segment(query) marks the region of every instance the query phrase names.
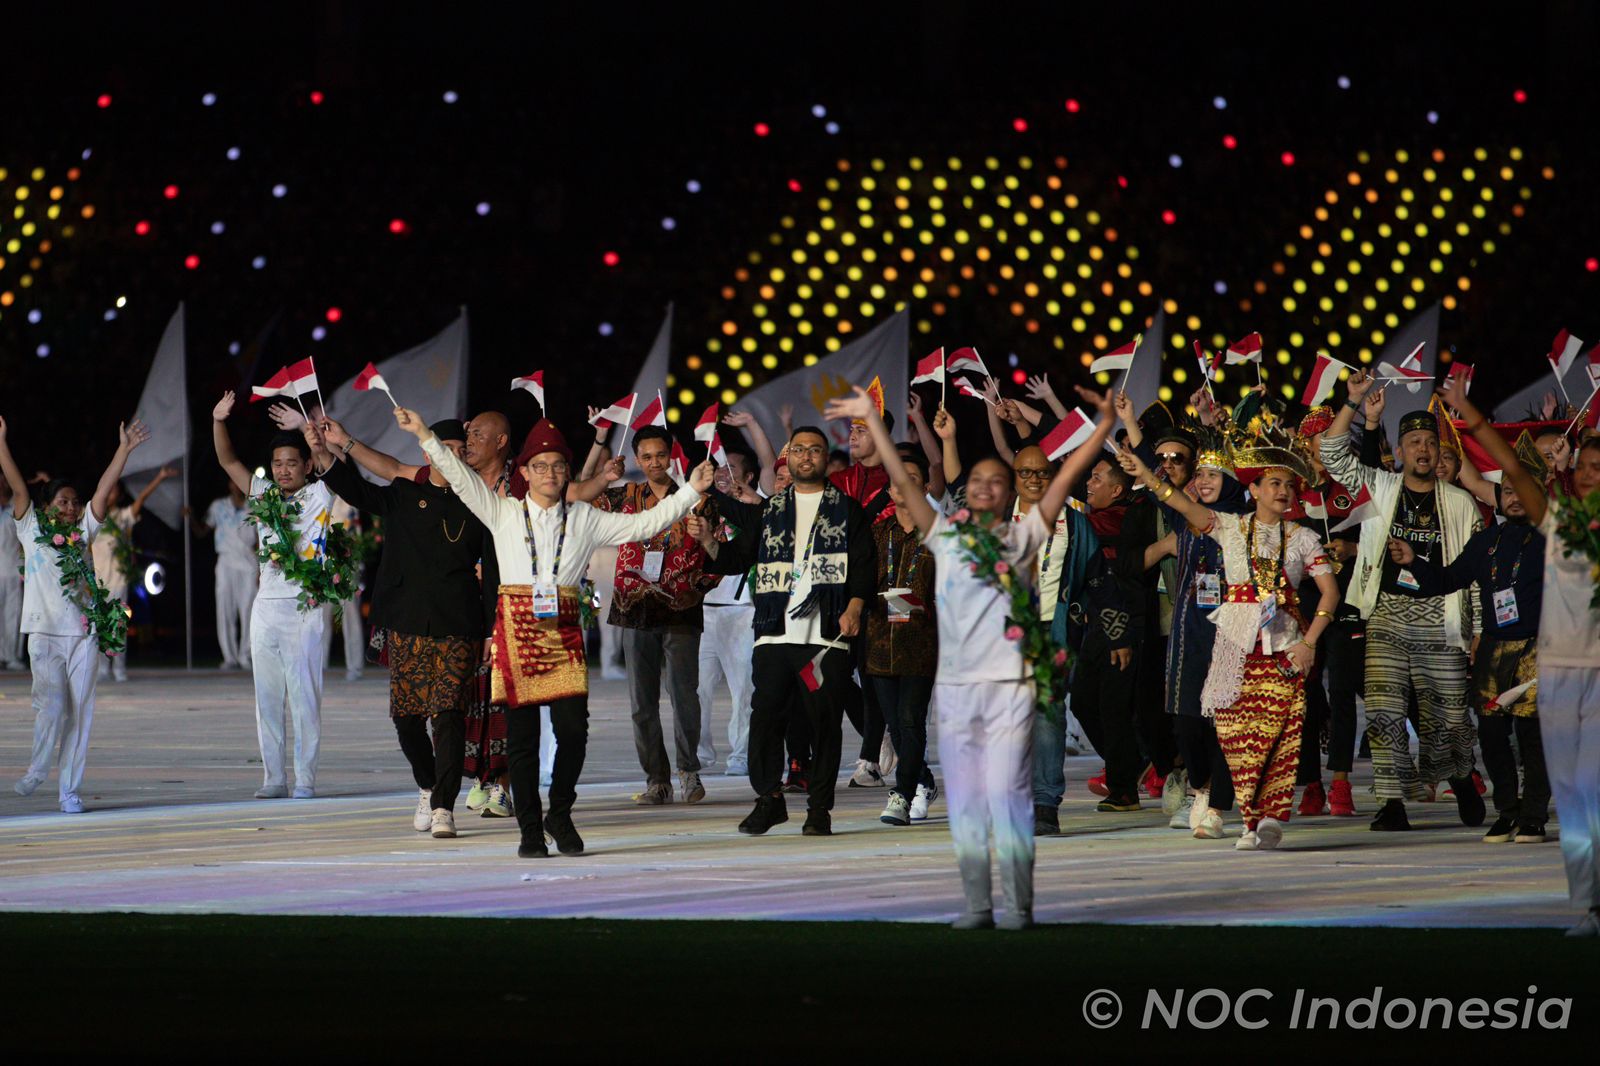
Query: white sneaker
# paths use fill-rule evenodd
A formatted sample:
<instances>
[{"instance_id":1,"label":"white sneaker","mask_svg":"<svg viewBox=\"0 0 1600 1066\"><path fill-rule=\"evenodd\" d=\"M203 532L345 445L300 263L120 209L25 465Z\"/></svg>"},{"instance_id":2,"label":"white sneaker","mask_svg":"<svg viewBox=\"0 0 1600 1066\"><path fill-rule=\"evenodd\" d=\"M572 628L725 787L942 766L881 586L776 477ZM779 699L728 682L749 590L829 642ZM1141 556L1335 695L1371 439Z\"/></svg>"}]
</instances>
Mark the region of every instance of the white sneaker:
<instances>
[{"instance_id":1,"label":"white sneaker","mask_svg":"<svg viewBox=\"0 0 1600 1066\"><path fill-rule=\"evenodd\" d=\"M1174 768L1165 778L1161 800L1162 810L1165 815L1172 816L1182 807L1188 792L1188 776L1185 768ZM1178 824L1174 823L1173 828L1182 828Z\"/></svg>"},{"instance_id":2,"label":"white sneaker","mask_svg":"<svg viewBox=\"0 0 1600 1066\"><path fill-rule=\"evenodd\" d=\"M625 670L619 667L611 666L607 666L602 668L601 674L602 680L614 682L627 680L628 676Z\"/></svg>"},{"instance_id":3,"label":"white sneaker","mask_svg":"<svg viewBox=\"0 0 1600 1066\"><path fill-rule=\"evenodd\" d=\"M724 772L724 776L735 777L747 777L749 772L747 763L730 761L726 767Z\"/></svg>"},{"instance_id":4,"label":"white sneaker","mask_svg":"<svg viewBox=\"0 0 1600 1066\"><path fill-rule=\"evenodd\" d=\"M29 773L15 783L13 789L19 796L27 796L32 794L45 779L45 775Z\"/></svg>"},{"instance_id":5,"label":"white sneaker","mask_svg":"<svg viewBox=\"0 0 1600 1066\"><path fill-rule=\"evenodd\" d=\"M858 759L856 769L849 780L848 787L863 788L878 788L887 787L886 783L876 764L870 763L864 759Z\"/></svg>"},{"instance_id":6,"label":"white sneaker","mask_svg":"<svg viewBox=\"0 0 1600 1066\"><path fill-rule=\"evenodd\" d=\"M445 809L432 810L430 824L432 837L437 839L452 838L457 836L452 812Z\"/></svg>"},{"instance_id":7,"label":"white sneaker","mask_svg":"<svg viewBox=\"0 0 1600 1066\"><path fill-rule=\"evenodd\" d=\"M1283 823L1276 819L1269 817L1263 817L1259 823L1256 832L1260 850L1267 850L1276 849L1281 842L1283 834Z\"/></svg>"},{"instance_id":8,"label":"white sneaker","mask_svg":"<svg viewBox=\"0 0 1600 1066\"><path fill-rule=\"evenodd\" d=\"M314 798L315 794L313 788L306 786L296 786L292 793L292 799L309 799Z\"/></svg>"},{"instance_id":9,"label":"white sneaker","mask_svg":"<svg viewBox=\"0 0 1600 1066\"><path fill-rule=\"evenodd\" d=\"M914 797L910 805L910 817L913 822L927 820L930 805L939 796L939 791L936 785L932 787L918 784Z\"/></svg>"},{"instance_id":10,"label":"white sneaker","mask_svg":"<svg viewBox=\"0 0 1600 1066\"><path fill-rule=\"evenodd\" d=\"M1259 850L1260 846L1260 840L1256 831L1247 830L1236 842L1234 850L1247 851Z\"/></svg>"},{"instance_id":11,"label":"white sneaker","mask_svg":"<svg viewBox=\"0 0 1600 1066\"><path fill-rule=\"evenodd\" d=\"M1083 739L1074 732L1068 731L1063 735L1063 755L1068 756L1078 756L1083 754L1087 746Z\"/></svg>"},{"instance_id":12,"label":"white sneaker","mask_svg":"<svg viewBox=\"0 0 1600 1066\"><path fill-rule=\"evenodd\" d=\"M427 832L433 826L431 799L431 790L419 790L419 796L414 813L413 822L414 829L419 832Z\"/></svg>"},{"instance_id":13,"label":"white sneaker","mask_svg":"<svg viewBox=\"0 0 1600 1066\"><path fill-rule=\"evenodd\" d=\"M1209 802L1209 788L1194 791L1189 809L1190 820L1189 825L1190 830L1198 830L1205 816L1211 809Z\"/></svg>"},{"instance_id":14,"label":"white sneaker","mask_svg":"<svg viewBox=\"0 0 1600 1066\"><path fill-rule=\"evenodd\" d=\"M1221 814L1216 809L1207 807L1203 812L1199 821L1193 831L1193 836L1197 839L1221 839L1225 836ZM1200 805L1197 800L1196 807Z\"/></svg>"},{"instance_id":15,"label":"white sneaker","mask_svg":"<svg viewBox=\"0 0 1600 1066\"><path fill-rule=\"evenodd\" d=\"M1600 937L1600 912L1591 910L1573 927L1563 935L1567 937L1580 937L1585 938Z\"/></svg>"},{"instance_id":16,"label":"white sneaker","mask_svg":"<svg viewBox=\"0 0 1600 1066\"><path fill-rule=\"evenodd\" d=\"M265 785L255 791L254 798L259 799L266 799L285 798L288 794L285 786L279 785L275 786L269 785Z\"/></svg>"},{"instance_id":17,"label":"white sneaker","mask_svg":"<svg viewBox=\"0 0 1600 1066\"><path fill-rule=\"evenodd\" d=\"M1173 812L1169 824L1169 828L1178 829L1191 829L1195 799L1193 795L1186 793L1183 798L1181 805Z\"/></svg>"},{"instance_id":18,"label":"white sneaker","mask_svg":"<svg viewBox=\"0 0 1600 1066\"><path fill-rule=\"evenodd\" d=\"M681 803L690 804L697 803L705 799L706 793L699 773L695 771L679 771Z\"/></svg>"},{"instance_id":19,"label":"white sneaker","mask_svg":"<svg viewBox=\"0 0 1600 1066\"><path fill-rule=\"evenodd\" d=\"M880 822L891 825L902 826L909 826L912 821L909 810L909 805L904 797L895 792L890 792L886 805L880 817Z\"/></svg>"},{"instance_id":20,"label":"white sneaker","mask_svg":"<svg viewBox=\"0 0 1600 1066\"><path fill-rule=\"evenodd\" d=\"M346 671L345 680L348 683L358 682L362 679L363 675L362 671Z\"/></svg>"},{"instance_id":21,"label":"white sneaker","mask_svg":"<svg viewBox=\"0 0 1600 1066\"><path fill-rule=\"evenodd\" d=\"M481 811L489 801L490 791L481 780L474 783L467 795L465 805L468 810L474 812Z\"/></svg>"},{"instance_id":22,"label":"white sneaker","mask_svg":"<svg viewBox=\"0 0 1600 1066\"><path fill-rule=\"evenodd\" d=\"M69 814L84 813L84 807L78 795L74 793L68 795L60 801L60 808L61 812Z\"/></svg>"},{"instance_id":23,"label":"white sneaker","mask_svg":"<svg viewBox=\"0 0 1600 1066\"><path fill-rule=\"evenodd\" d=\"M1025 911L1009 912L996 921L995 925L997 929L1008 931L1025 931L1033 928L1034 924L1030 909Z\"/></svg>"},{"instance_id":24,"label":"white sneaker","mask_svg":"<svg viewBox=\"0 0 1600 1066\"><path fill-rule=\"evenodd\" d=\"M514 814L505 787L498 785L494 785L489 789L487 799L481 810L481 817L510 817Z\"/></svg>"}]
</instances>

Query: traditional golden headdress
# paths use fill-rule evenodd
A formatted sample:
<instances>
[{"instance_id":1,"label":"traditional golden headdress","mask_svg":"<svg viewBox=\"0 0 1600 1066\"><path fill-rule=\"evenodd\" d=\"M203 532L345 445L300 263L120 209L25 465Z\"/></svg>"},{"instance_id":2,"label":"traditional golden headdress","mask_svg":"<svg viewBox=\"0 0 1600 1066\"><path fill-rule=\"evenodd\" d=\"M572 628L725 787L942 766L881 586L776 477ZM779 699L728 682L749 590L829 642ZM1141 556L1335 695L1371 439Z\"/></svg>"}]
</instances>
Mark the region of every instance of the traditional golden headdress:
<instances>
[{"instance_id":1,"label":"traditional golden headdress","mask_svg":"<svg viewBox=\"0 0 1600 1066\"><path fill-rule=\"evenodd\" d=\"M1549 477L1549 466L1542 453L1538 450L1530 433L1524 428L1515 443L1514 451L1521 465L1542 485Z\"/></svg>"},{"instance_id":2,"label":"traditional golden headdress","mask_svg":"<svg viewBox=\"0 0 1600 1066\"><path fill-rule=\"evenodd\" d=\"M880 377L875 375L867 390L869 396L873 401L880 419L884 413L885 407L884 392ZM859 419L852 419L852 425L863 425L867 424Z\"/></svg>"}]
</instances>

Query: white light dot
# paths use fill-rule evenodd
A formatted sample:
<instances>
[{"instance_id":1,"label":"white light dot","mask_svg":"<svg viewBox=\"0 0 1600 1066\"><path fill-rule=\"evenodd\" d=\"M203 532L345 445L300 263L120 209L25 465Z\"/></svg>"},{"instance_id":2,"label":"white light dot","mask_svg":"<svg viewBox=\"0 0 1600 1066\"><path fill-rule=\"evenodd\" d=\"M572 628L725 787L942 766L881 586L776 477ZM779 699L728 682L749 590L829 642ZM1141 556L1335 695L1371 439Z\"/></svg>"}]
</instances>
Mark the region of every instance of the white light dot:
<instances>
[{"instance_id":1,"label":"white light dot","mask_svg":"<svg viewBox=\"0 0 1600 1066\"><path fill-rule=\"evenodd\" d=\"M448 90L443 93L442 99L447 104L453 104L457 102L459 97L456 91L452 90Z\"/></svg>"},{"instance_id":2,"label":"white light dot","mask_svg":"<svg viewBox=\"0 0 1600 1066\"><path fill-rule=\"evenodd\" d=\"M825 124L825 132L830 135L835 135L839 133L840 127L838 123L833 121L830 121Z\"/></svg>"},{"instance_id":3,"label":"white light dot","mask_svg":"<svg viewBox=\"0 0 1600 1066\"><path fill-rule=\"evenodd\" d=\"M686 184L687 191L692 194L699 193L702 187L700 182L698 180L690 179Z\"/></svg>"},{"instance_id":4,"label":"white light dot","mask_svg":"<svg viewBox=\"0 0 1600 1066\"><path fill-rule=\"evenodd\" d=\"M33 324L39 323L42 319L42 313L38 308L28 310L27 317L28 321Z\"/></svg>"},{"instance_id":5,"label":"white light dot","mask_svg":"<svg viewBox=\"0 0 1600 1066\"><path fill-rule=\"evenodd\" d=\"M107 321L111 321L116 319L118 314L117 310L113 308L108 308L104 313L104 319Z\"/></svg>"},{"instance_id":6,"label":"white light dot","mask_svg":"<svg viewBox=\"0 0 1600 1066\"><path fill-rule=\"evenodd\" d=\"M1009 366L1014 368L1019 365L1019 358L1016 353L1010 353L1008 356L1008 362Z\"/></svg>"},{"instance_id":7,"label":"white light dot","mask_svg":"<svg viewBox=\"0 0 1600 1066\"><path fill-rule=\"evenodd\" d=\"M1219 295L1223 295L1227 293L1228 287L1225 281L1221 280L1217 280L1213 286L1214 292Z\"/></svg>"},{"instance_id":8,"label":"white light dot","mask_svg":"<svg viewBox=\"0 0 1600 1066\"><path fill-rule=\"evenodd\" d=\"M201 99L203 106L210 107L214 105L217 101L217 97L215 93L208 92L203 95Z\"/></svg>"},{"instance_id":9,"label":"white light dot","mask_svg":"<svg viewBox=\"0 0 1600 1066\"><path fill-rule=\"evenodd\" d=\"M490 202L484 201L478 203L475 208L476 214L480 216L487 216L491 210Z\"/></svg>"},{"instance_id":10,"label":"white light dot","mask_svg":"<svg viewBox=\"0 0 1600 1066\"><path fill-rule=\"evenodd\" d=\"M264 479L266 475L265 468L258 466L254 472L255 477Z\"/></svg>"},{"instance_id":11,"label":"white light dot","mask_svg":"<svg viewBox=\"0 0 1600 1066\"><path fill-rule=\"evenodd\" d=\"M212 234L216 235L220 235L225 232L225 223L219 220L212 223L210 229Z\"/></svg>"},{"instance_id":12,"label":"white light dot","mask_svg":"<svg viewBox=\"0 0 1600 1066\"><path fill-rule=\"evenodd\" d=\"M600 322L598 329L599 334L604 337L608 337L613 334L614 328L612 324L608 322Z\"/></svg>"},{"instance_id":13,"label":"white light dot","mask_svg":"<svg viewBox=\"0 0 1600 1066\"><path fill-rule=\"evenodd\" d=\"M1224 110L1227 106L1227 99L1221 95L1214 97L1212 103L1214 108L1218 110Z\"/></svg>"},{"instance_id":14,"label":"white light dot","mask_svg":"<svg viewBox=\"0 0 1600 1066\"><path fill-rule=\"evenodd\" d=\"M325 326L317 325L311 332L312 341L320 341L325 338L327 332Z\"/></svg>"},{"instance_id":15,"label":"white light dot","mask_svg":"<svg viewBox=\"0 0 1600 1066\"><path fill-rule=\"evenodd\" d=\"M264 256L257 256L251 261L252 268L258 270L263 269L266 265L267 261Z\"/></svg>"},{"instance_id":16,"label":"white light dot","mask_svg":"<svg viewBox=\"0 0 1600 1066\"><path fill-rule=\"evenodd\" d=\"M239 341L234 341L229 344L228 349L230 356L237 356L241 350L241 345Z\"/></svg>"},{"instance_id":17,"label":"white light dot","mask_svg":"<svg viewBox=\"0 0 1600 1066\"><path fill-rule=\"evenodd\" d=\"M662 219L661 224L662 228L669 231L674 230L676 226L676 222L675 219L669 216Z\"/></svg>"},{"instance_id":18,"label":"white light dot","mask_svg":"<svg viewBox=\"0 0 1600 1066\"><path fill-rule=\"evenodd\" d=\"M1337 86L1342 90L1348 90L1351 86L1351 79L1347 76L1342 75L1337 78Z\"/></svg>"},{"instance_id":19,"label":"white light dot","mask_svg":"<svg viewBox=\"0 0 1600 1066\"><path fill-rule=\"evenodd\" d=\"M822 118L826 117L827 111L826 106L819 104L812 106L811 112L815 118Z\"/></svg>"},{"instance_id":20,"label":"white light dot","mask_svg":"<svg viewBox=\"0 0 1600 1066\"><path fill-rule=\"evenodd\" d=\"M36 355L40 358L44 358L49 356L51 350L49 344L40 344L36 349Z\"/></svg>"},{"instance_id":21,"label":"white light dot","mask_svg":"<svg viewBox=\"0 0 1600 1066\"><path fill-rule=\"evenodd\" d=\"M286 196L288 190L286 185L282 184L277 184L272 187L271 193L276 198L282 198Z\"/></svg>"},{"instance_id":22,"label":"white light dot","mask_svg":"<svg viewBox=\"0 0 1600 1066\"><path fill-rule=\"evenodd\" d=\"M239 159L241 154L241 150L235 146L227 149L226 156L230 161L235 161Z\"/></svg>"},{"instance_id":23,"label":"white light dot","mask_svg":"<svg viewBox=\"0 0 1600 1066\"><path fill-rule=\"evenodd\" d=\"M119 296L116 301L116 307L121 308L125 307L127 303L127 299L126 296Z\"/></svg>"},{"instance_id":24,"label":"white light dot","mask_svg":"<svg viewBox=\"0 0 1600 1066\"><path fill-rule=\"evenodd\" d=\"M90 159L92 155L92 148L85 148L81 153L81 159L86 161Z\"/></svg>"},{"instance_id":25,"label":"white light dot","mask_svg":"<svg viewBox=\"0 0 1600 1066\"><path fill-rule=\"evenodd\" d=\"M1439 113L1431 110L1426 113L1426 119L1429 124L1437 124L1439 120Z\"/></svg>"},{"instance_id":26,"label":"white light dot","mask_svg":"<svg viewBox=\"0 0 1600 1066\"><path fill-rule=\"evenodd\" d=\"M1182 166L1183 161L1181 156L1175 153L1168 156L1168 162L1171 167L1178 168Z\"/></svg>"}]
</instances>

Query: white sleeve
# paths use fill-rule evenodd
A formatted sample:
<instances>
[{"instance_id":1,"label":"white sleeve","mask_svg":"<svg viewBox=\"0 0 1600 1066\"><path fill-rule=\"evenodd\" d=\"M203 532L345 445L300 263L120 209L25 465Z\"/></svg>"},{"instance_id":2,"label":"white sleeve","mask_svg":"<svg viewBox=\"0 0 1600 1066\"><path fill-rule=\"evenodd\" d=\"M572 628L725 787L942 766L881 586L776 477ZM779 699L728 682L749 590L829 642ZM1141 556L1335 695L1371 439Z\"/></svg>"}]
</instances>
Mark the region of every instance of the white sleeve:
<instances>
[{"instance_id":1,"label":"white sleeve","mask_svg":"<svg viewBox=\"0 0 1600 1066\"><path fill-rule=\"evenodd\" d=\"M1040 549L1051 534L1044 524L1036 506L1026 514L1021 521L1009 523L1006 540L1005 555L1013 567L1025 566Z\"/></svg>"},{"instance_id":2,"label":"white sleeve","mask_svg":"<svg viewBox=\"0 0 1600 1066\"><path fill-rule=\"evenodd\" d=\"M514 499L499 497L485 485L480 476L440 443L437 437L430 437L422 446L430 461L446 479L451 488L473 514L493 532L502 516L522 507L522 502Z\"/></svg>"},{"instance_id":3,"label":"white sleeve","mask_svg":"<svg viewBox=\"0 0 1600 1066\"><path fill-rule=\"evenodd\" d=\"M587 504L575 504L574 508L581 508L598 544L609 546L644 540L662 531L687 515L701 499L701 495L690 483L686 483L651 509L635 514L626 514L602 511Z\"/></svg>"},{"instance_id":4,"label":"white sleeve","mask_svg":"<svg viewBox=\"0 0 1600 1066\"><path fill-rule=\"evenodd\" d=\"M1333 574L1333 570L1323 545L1312 530L1303 526L1296 526L1286 553L1285 566L1292 580L1298 574L1297 584L1304 579Z\"/></svg>"},{"instance_id":5,"label":"white sleeve","mask_svg":"<svg viewBox=\"0 0 1600 1066\"><path fill-rule=\"evenodd\" d=\"M252 475L250 484L249 497L260 497L267 489L271 483L267 479Z\"/></svg>"}]
</instances>

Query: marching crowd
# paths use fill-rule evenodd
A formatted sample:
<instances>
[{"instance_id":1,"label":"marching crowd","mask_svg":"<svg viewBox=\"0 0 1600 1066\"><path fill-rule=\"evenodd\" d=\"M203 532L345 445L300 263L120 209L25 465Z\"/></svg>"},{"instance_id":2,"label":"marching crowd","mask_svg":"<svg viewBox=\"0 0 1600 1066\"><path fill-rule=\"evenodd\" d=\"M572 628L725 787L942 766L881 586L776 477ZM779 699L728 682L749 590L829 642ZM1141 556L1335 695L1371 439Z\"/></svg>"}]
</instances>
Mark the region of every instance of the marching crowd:
<instances>
[{"instance_id":1,"label":"marching crowd","mask_svg":"<svg viewBox=\"0 0 1600 1066\"><path fill-rule=\"evenodd\" d=\"M1296 423L1260 389L1230 411L1200 389L1193 419L1079 388L1090 418L1035 382L1039 410L990 388L985 402L996 451L969 463L956 445L956 418L941 403L930 421L912 393L909 443L897 443L877 384L830 401L822 417L850 421L849 455L836 454L823 426L785 424L778 447L746 412L725 414L751 446L688 469L665 426L644 426L628 440L637 481L607 451L604 419L582 465L555 424L541 418L515 453L504 414L432 423L396 407L420 454L390 457L366 446L316 409L303 419L282 408L263 478L231 446L231 392L213 410L213 445L231 488L204 516L217 548L217 619L225 662L252 669L264 779L257 798L314 797L329 615L357 609L357 578L334 517L340 505L382 521L383 545L372 587L373 651L389 670L391 719L419 790L414 829L450 838L463 779L475 780L467 807L518 819L522 858L584 851L573 813L588 740L587 628L598 620L607 661L620 646L644 786L637 804L698 803L715 749L710 709L724 683L731 699L726 772L749 777L755 803L738 830L759 836L789 821L788 798L805 795L804 835L829 836L848 717L862 739L849 787L887 787L883 824L919 823L942 793L967 901L960 928L1031 925L1035 837L1059 834L1066 757L1091 746L1105 766L1089 783L1110 817L1159 801L1173 828L1247 852L1278 849L1292 816L1370 817L1372 831L1409 831L1408 805L1452 796L1463 825L1489 824L1486 842L1543 843L1553 799L1579 935L1600 935L1600 559L1573 537L1600 527L1600 434L1545 422L1511 440L1473 405L1455 376L1384 441L1385 386L1362 371L1336 409L1315 406ZM122 467L149 432L138 423L121 427L118 447L87 503L73 483L53 480L32 496L0 425L1 557L22 557L22 579L0 567L0 659L18 668L23 634L33 676L34 750L16 792L29 795L57 767L61 811L82 812L79 794L100 668L122 677L126 587L116 585L112 530L125 537L145 498L119 505ZM1372 759L1376 809L1360 811L1349 778L1359 745ZM929 713L937 719L939 776L928 763ZM670 747L660 718L663 687L673 720ZM998 870L1002 908L996 917L990 865Z\"/></svg>"}]
</instances>

